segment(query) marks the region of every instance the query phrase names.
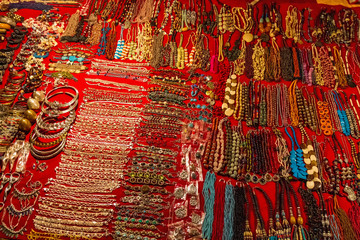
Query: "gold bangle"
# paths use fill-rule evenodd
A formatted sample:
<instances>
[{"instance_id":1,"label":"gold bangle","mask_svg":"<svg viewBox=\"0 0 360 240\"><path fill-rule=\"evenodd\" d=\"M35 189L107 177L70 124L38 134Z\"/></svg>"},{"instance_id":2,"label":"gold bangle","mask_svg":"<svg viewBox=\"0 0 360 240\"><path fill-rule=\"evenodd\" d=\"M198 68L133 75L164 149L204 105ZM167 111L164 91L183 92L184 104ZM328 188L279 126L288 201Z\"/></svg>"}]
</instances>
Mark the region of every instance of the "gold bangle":
<instances>
[{"instance_id":1,"label":"gold bangle","mask_svg":"<svg viewBox=\"0 0 360 240\"><path fill-rule=\"evenodd\" d=\"M4 16L0 16L0 23L4 23L9 25L13 27L17 26L16 25L16 22L11 18Z\"/></svg>"},{"instance_id":2,"label":"gold bangle","mask_svg":"<svg viewBox=\"0 0 360 240\"><path fill-rule=\"evenodd\" d=\"M11 26L9 24L5 23L0 23L0 29L7 29L7 30L11 29Z\"/></svg>"}]
</instances>

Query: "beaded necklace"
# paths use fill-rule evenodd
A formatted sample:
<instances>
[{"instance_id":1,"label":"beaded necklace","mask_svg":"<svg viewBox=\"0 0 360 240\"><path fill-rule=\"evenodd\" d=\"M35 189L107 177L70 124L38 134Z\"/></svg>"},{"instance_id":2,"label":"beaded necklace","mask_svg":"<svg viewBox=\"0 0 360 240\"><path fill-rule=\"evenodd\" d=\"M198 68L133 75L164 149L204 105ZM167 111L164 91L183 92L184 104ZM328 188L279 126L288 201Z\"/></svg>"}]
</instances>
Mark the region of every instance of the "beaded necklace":
<instances>
[{"instance_id":1,"label":"beaded necklace","mask_svg":"<svg viewBox=\"0 0 360 240\"><path fill-rule=\"evenodd\" d=\"M225 194L224 213L224 225L222 239L225 240L233 240L234 230L233 222L235 217L234 215L235 205L235 201L234 194L235 188L229 183L227 183L225 189Z\"/></svg>"},{"instance_id":2,"label":"beaded necklace","mask_svg":"<svg viewBox=\"0 0 360 240\"><path fill-rule=\"evenodd\" d=\"M360 137L360 133L357 123L356 125L356 120L354 112L350 105L349 100L346 95L345 92L342 92L344 99L340 98L345 108L345 112L349 121L350 129L351 136L355 138L355 139L359 139Z\"/></svg>"},{"instance_id":3,"label":"beaded necklace","mask_svg":"<svg viewBox=\"0 0 360 240\"><path fill-rule=\"evenodd\" d=\"M225 144L223 126L224 122L229 120L226 118L224 118L220 120L218 126L218 133L216 137L216 151L214 157L214 161L213 166L214 172L218 172L223 168L224 158Z\"/></svg>"},{"instance_id":4,"label":"beaded necklace","mask_svg":"<svg viewBox=\"0 0 360 240\"><path fill-rule=\"evenodd\" d=\"M292 144L292 149L290 152L290 161L291 165L290 166L292 170L293 174L296 178L305 180L307 176L307 174L304 161L303 160L303 152L296 138L295 130L291 125L290 127L293 133L294 139L291 136L286 127L285 130L286 133L290 139ZM296 151L295 149L295 143L297 147Z\"/></svg>"},{"instance_id":5,"label":"beaded necklace","mask_svg":"<svg viewBox=\"0 0 360 240\"><path fill-rule=\"evenodd\" d=\"M253 48L252 61L254 72L253 70L254 75L253 77L254 79L259 81L264 79L265 67L265 51L263 46L262 48L261 42L259 39L258 41L254 46Z\"/></svg>"},{"instance_id":6,"label":"beaded necklace","mask_svg":"<svg viewBox=\"0 0 360 240\"><path fill-rule=\"evenodd\" d=\"M333 128L331 122L329 106L329 104L330 103L326 102L325 96L322 90L320 88L320 91L323 96L323 101L320 100L320 98L317 94L316 88L314 88L314 94L317 100L317 104L316 104L318 109L320 128L325 135L332 135L333 133Z\"/></svg>"},{"instance_id":7,"label":"beaded necklace","mask_svg":"<svg viewBox=\"0 0 360 240\"><path fill-rule=\"evenodd\" d=\"M292 81L294 76L294 65L293 61L292 52L291 48L287 46L285 41L283 41L284 45L280 50L280 60L281 58L280 65L282 78L287 81Z\"/></svg>"},{"instance_id":8,"label":"beaded necklace","mask_svg":"<svg viewBox=\"0 0 360 240\"><path fill-rule=\"evenodd\" d=\"M283 137L281 133L278 129L274 128L273 127L273 131L276 136L276 139L275 143L277 151L277 157L279 165L279 169L278 171L280 175L286 178L289 176L291 170L290 165L289 157L290 155L286 141Z\"/></svg>"},{"instance_id":9,"label":"beaded necklace","mask_svg":"<svg viewBox=\"0 0 360 240\"><path fill-rule=\"evenodd\" d=\"M277 239L284 239L284 230L283 226L281 222L281 216L280 218L281 210L281 206L283 206L282 199L280 182L276 182L276 188L275 192L276 196L276 207L275 220L276 220L275 224L276 234L275 234Z\"/></svg>"},{"instance_id":10,"label":"beaded necklace","mask_svg":"<svg viewBox=\"0 0 360 240\"><path fill-rule=\"evenodd\" d=\"M340 98L338 92L334 91L332 91L332 93L337 109L337 113L340 120L341 128L345 136L349 136L350 134L350 125L345 111L342 104L341 103Z\"/></svg>"},{"instance_id":11,"label":"beaded necklace","mask_svg":"<svg viewBox=\"0 0 360 240\"><path fill-rule=\"evenodd\" d=\"M268 239L267 233L265 229L265 225L264 220L260 212L258 201L258 200L253 189L252 190L250 186L248 186L248 189L252 200L254 212L256 217L256 239L263 240Z\"/></svg>"},{"instance_id":12,"label":"beaded necklace","mask_svg":"<svg viewBox=\"0 0 360 240\"><path fill-rule=\"evenodd\" d=\"M315 84L320 85L320 86L324 85L324 81L322 75L323 70L322 69L321 61L319 55L318 50L315 44L314 43L310 46L312 46L311 51L314 63L313 64L315 68L314 71L315 76L314 83Z\"/></svg>"},{"instance_id":13,"label":"beaded necklace","mask_svg":"<svg viewBox=\"0 0 360 240\"><path fill-rule=\"evenodd\" d=\"M299 125L300 131L301 131L302 141L301 147L304 154L304 160L307 170L308 175L307 176L307 180L306 185L308 189L312 189L316 190L320 188L321 186L321 180L318 178L319 174L319 169L317 166L317 159L314 151L314 147L308 135L302 125ZM306 143L305 141L305 135L307 139Z\"/></svg>"},{"instance_id":14,"label":"beaded necklace","mask_svg":"<svg viewBox=\"0 0 360 240\"><path fill-rule=\"evenodd\" d=\"M212 237L212 228L214 217L214 210L215 194L215 190L214 186L216 179L215 173L211 173L209 170L206 175L202 192L204 199L204 207L205 215L202 227L202 234L203 238L207 239L211 239Z\"/></svg>"},{"instance_id":15,"label":"beaded necklace","mask_svg":"<svg viewBox=\"0 0 360 240\"><path fill-rule=\"evenodd\" d=\"M290 106L291 122L292 126L298 126L299 122L299 115L297 103L297 100L295 92L297 80L294 80L289 87L289 100Z\"/></svg>"},{"instance_id":16,"label":"beaded necklace","mask_svg":"<svg viewBox=\"0 0 360 240\"><path fill-rule=\"evenodd\" d=\"M250 223L249 219L250 213L250 203L246 195L246 188L244 187L245 202L246 206L246 213L245 224L245 228L243 232L243 239L246 240L253 240L253 234L250 227Z\"/></svg>"},{"instance_id":17,"label":"beaded necklace","mask_svg":"<svg viewBox=\"0 0 360 240\"><path fill-rule=\"evenodd\" d=\"M234 189L234 201L235 199L234 216L236 216L233 220L233 229L234 233L233 235L233 239L244 239L245 232L245 228L248 214L247 209L245 205L247 201L246 199L246 195L245 188L242 184L241 186L236 185Z\"/></svg>"},{"instance_id":18,"label":"beaded necklace","mask_svg":"<svg viewBox=\"0 0 360 240\"><path fill-rule=\"evenodd\" d=\"M346 49L345 58L345 62L344 67L345 73L345 77L347 81L347 85L350 87L356 87L356 85L354 81L353 77L350 70L349 63L349 50L350 52L349 48Z\"/></svg>"}]
</instances>

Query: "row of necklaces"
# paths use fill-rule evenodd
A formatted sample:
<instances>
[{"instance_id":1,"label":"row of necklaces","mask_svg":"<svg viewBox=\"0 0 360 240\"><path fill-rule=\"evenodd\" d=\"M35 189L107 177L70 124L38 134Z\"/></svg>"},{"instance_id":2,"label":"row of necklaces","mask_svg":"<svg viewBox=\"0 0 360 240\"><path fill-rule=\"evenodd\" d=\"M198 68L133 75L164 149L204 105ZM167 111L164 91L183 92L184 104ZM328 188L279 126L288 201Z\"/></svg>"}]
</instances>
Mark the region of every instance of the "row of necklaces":
<instances>
[{"instance_id":1,"label":"row of necklaces","mask_svg":"<svg viewBox=\"0 0 360 240\"><path fill-rule=\"evenodd\" d=\"M88 12L83 9L70 17L68 25L62 37L73 36L77 33L85 35L89 32L101 32L98 36L99 41L91 45L95 45L99 42L98 55L104 54L109 59L133 60L141 62L145 60L155 68L169 66L175 69L201 69L205 71L218 72L218 64L226 59L233 65L235 75L241 75L245 74L248 78L257 80L278 81L282 79L290 81L295 79L302 80L303 84L324 86L335 88L355 87L359 79L354 72L359 66L359 59L358 46L346 46L345 50L329 44L335 43L348 45L358 39L357 14L352 10L342 9L338 12L322 10L314 21L311 15L312 10L308 8L298 9L293 6L289 6L284 22L280 12L280 7L275 3L270 6L263 4L262 9L253 3L248 4L246 8L225 6L218 7L210 2L210 12L206 2L199 4L189 4L189 11L177 1L158 1L148 0L141 4L136 1L115 3L112 1L106 4L97 2L99 9L103 11L100 15L103 20L112 17L120 21L120 39L116 41L113 36L117 25L114 20L102 24L95 12L96 7L92 7ZM209 37L213 37L218 48L211 54L209 47ZM164 18L160 28L156 22L164 3ZM113 16L109 14L102 15L109 7L118 7ZM168 19L171 19L169 36L163 33L167 27ZM280 48L276 37L282 35L285 38ZM83 22L85 17L92 19L85 29ZM143 16L142 11L147 6L151 6L148 13ZM198 15L194 14L196 7L202 10ZM306 46L299 48L303 42L308 42ZM289 45L286 40L290 39L293 43ZM138 23L137 27L130 23ZM307 15L308 21L304 21ZM87 43L87 39L81 42Z\"/></svg>"},{"instance_id":2,"label":"row of necklaces","mask_svg":"<svg viewBox=\"0 0 360 240\"><path fill-rule=\"evenodd\" d=\"M239 81L239 79L232 74L226 83L225 94L222 106L225 116L232 117L239 122L244 121L248 127L282 127L290 125L296 127L300 125L307 127L316 133L330 136L336 131L340 131L346 136L351 136L357 140L360 136L359 128L360 124L358 110L359 106L356 94L347 94L343 91L339 91L333 90L326 92L317 87L313 88L313 93L308 87L299 87L295 80L288 88L285 84L267 85L251 81L248 83Z\"/></svg>"},{"instance_id":3,"label":"row of necklaces","mask_svg":"<svg viewBox=\"0 0 360 240\"><path fill-rule=\"evenodd\" d=\"M205 239L274 239L357 239L358 233L358 228L354 219L354 212L352 208L349 212L349 216L339 205L336 197L331 197L325 200L321 190L312 192L301 185L296 188L287 180L281 178L275 185L275 202L273 205L272 195L261 188L248 185L240 184L233 185L229 182L217 179L214 173L208 172L206 175L203 192L206 213L203 224L202 233ZM259 199L264 199L265 205L259 206ZM307 228L304 224L304 217L307 216ZM304 203L304 212L300 203L300 198ZM318 194L318 200L313 196ZM267 208L268 212L263 210ZM253 217L251 217L253 211Z\"/></svg>"},{"instance_id":4,"label":"row of necklaces","mask_svg":"<svg viewBox=\"0 0 360 240\"><path fill-rule=\"evenodd\" d=\"M266 129L250 130L245 134L240 126L232 126L231 122L226 118L220 119L214 118L210 134L205 145L202 163L205 168L209 169L222 176L227 176L239 180L264 185L269 182L275 182L279 181L280 177L288 177L292 176L299 180L304 181L308 189L316 190L322 187L323 190L331 194L340 194L347 197L351 201L355 201L359 193L358 190L360 182L355 169L359 166L359 161L355 144L351 138L347 137L343 134L334 134L329 138L325 138L325 144L330 146L333 150L335 158L331 160L329 155L319 148L319 143L315 138L311 139L302 125L298 126L299 131L291 126L285 128L285 135L275 128L271 131ZM285 138L290 139L291 145L288 145ZM300 133L301 141L297 137ZM337 139L341 138L341 142Z\"/></svg>"}]
</instances>

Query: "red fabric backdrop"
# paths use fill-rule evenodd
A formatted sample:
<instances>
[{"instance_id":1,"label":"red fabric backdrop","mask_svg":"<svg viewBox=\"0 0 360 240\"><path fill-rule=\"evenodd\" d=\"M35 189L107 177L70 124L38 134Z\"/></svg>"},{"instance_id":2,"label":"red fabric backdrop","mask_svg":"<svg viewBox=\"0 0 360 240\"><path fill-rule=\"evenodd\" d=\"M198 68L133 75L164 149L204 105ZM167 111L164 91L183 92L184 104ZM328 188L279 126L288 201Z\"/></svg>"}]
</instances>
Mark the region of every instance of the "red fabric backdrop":
<instances>
[{"instance_id":1,"label":"red fabric backdrop","mask_svg":"<svg viewBox=\"0 0 360 240\"><path fill-rule=\"evenodd\" d=\"M293 5L300 9L307 7L309 7L313 9L312 15L314 19L323 7L339 10L343 7L337 6L317 5L315 0L293 0L291 1L276 1L279 3L283 19L283 24L285 24L286 11L289 5ZM43 172L32 170L32 167L36 160L30 155L27 165L27 168L34 173L34 180L38 180L45 184L49 178L55 178L55 167L59 165L60 155L53 159L47 160L46 162L48 166L47 170ZM84 73L80 74L75 74L75 77L79 80L76 82L69 79L69 84L74 86L80 91L80 99L79 104L81 104L83 95L82 93L83 89L87 87L84 78L90 77ZM273 203L275 203L275 183L268 183L264 186L257 184L268 193ZM40 14L40 11L32 10L21 10L16 12L26 18L34 17ZM264 199L259 197L261 212L266 220L267 218L267 205ZM240 6L245 7L245 1L240 1L224 0L220 2L232 6ZM346 199L341 197L339 200L340 206L347 211L351 204ZM214 39L210 37L209 46L212 56L216 48ZM66 13L71 13L75 12L76 8L60 8L59 12L63 14ZM112 81L125 82L130 82L135 84L139 84L138 82L134 82L130 80L115 78L111 78ZM35 211L29 221L27 228L28 229L27 233L33 228L33 224L32 220L36 213ZM356 89L348 89L344 90L347 94L356 93ZM184 33L184 43L187 42L190 32ZM114 192L120 196L122 195L122 187ZM266 3L270 4L272 2L268 0L263 0L258 4ZM322 142L324 138L323 136L316 136L319 142ZM245 76L241 76L241 81L249 81ZM293 182L296 190L299 185L299 182ZM163 7L160 13L159 21L162 20ZM219 78L219 75L213 74L215 81ZM179 1L187 5L189 4L187 0ZM18 239L27 239L26 236L19 236ZM288 137L284 135L285 139L287 139L289 146L291 146ZM118 33L117 40L120 35L120 28L118 25ZM360 17L360 9L355 9L355 10ZM226 34L224 38L225 42L227 39L229 34ZM180 35L178 33L177 38L177 42L179 42ZM0 237L5 237L3 233L0 232ZM244 132L247 132L248 128L244 127ZM48 57L44 62L48 63L49 59ZM288 85L290 84L288 82L281 81ZM125 31L123 36L127 36L126 31ZM104 79L111 79L106 77L101 77ZM45 193L41 190L41 196ZM328 194L324 194L325 198L327 198ZM0 13L1 16L6 13ZM272 83L263 83L267 85ZM207 5L208 9L211 5ZM261 10L263 6L259 6ZM53 51L50 55L54 55ZM332 159L330 155L328 159ZM36 205L34 209L38 209ZM111 239L110 235L107 239ZM93 50L96 51L96 46Z\"/></svg>"}]
</instances>

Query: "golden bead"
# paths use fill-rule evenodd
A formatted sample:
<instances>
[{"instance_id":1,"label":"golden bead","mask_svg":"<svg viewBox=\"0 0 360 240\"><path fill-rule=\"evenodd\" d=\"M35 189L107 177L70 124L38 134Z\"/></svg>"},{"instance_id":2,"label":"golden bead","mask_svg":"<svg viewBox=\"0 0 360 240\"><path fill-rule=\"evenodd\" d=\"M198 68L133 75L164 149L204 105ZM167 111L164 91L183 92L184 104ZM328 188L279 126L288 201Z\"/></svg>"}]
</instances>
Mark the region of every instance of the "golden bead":
<instances>
[{"instance_id":1,"label":"golden bead","mask_svg":"<svg viewBox=\"0 0 360 240\"><path fill-rule=\"evenodd\" d=\"M20 120L19 125L19 129L26 132L30 131L32 125L30 121L28 119L24 118Z\"/></svg>"},{"instance_id":2,"label":"golden bead","mask_svg":"<svg viewBox=\"0 0 360 240\"><path fill-rule=\"evenodd\" d=\"M32 123L34 123L37 117L36 113L32 110L28 109L30 110L26 110L24 113L24 117L30 121Z\"/></svg>"},{"instance_id":3,"label":"golden bead","mask_svg":"<svg viewBox=\"0 0 360 240\"><path fill-rule=\"evenodd\" d=\"M40 109L40 103L35 99L30 97L27 102L27 105L29 109L37 110Z\"/></svg>"},{"instance_id":4,"label":"golden bead","mask_svg":"<svg viewBox=\"0 0 360 240\"><path fill-rule=\"evenodd\" d=\"M45 98L45 93L42 91L35 91L32 95L32 97L38 101L39 102L43 102Z\"/></svg>"},{"instance_id":5,"label":"golden bead","mask_svg":"<svg viewBox=\"0 0 360 240\"><path fill-rule=\"evenodd\" d=\"M298 216L297 221L299 225L303 225L303 218L300 216Z\"/></svg>"},{"instance_id":6,"label":"golden bead","mask_svg":"<svg viewBox=\"0 0 360 240\"><path fill-rule=\"evenodd\" d=\"M292 225L296 224L296 218L293 216L291 216L290 219L290 224Z\"/></svg>"}]
</instances>

